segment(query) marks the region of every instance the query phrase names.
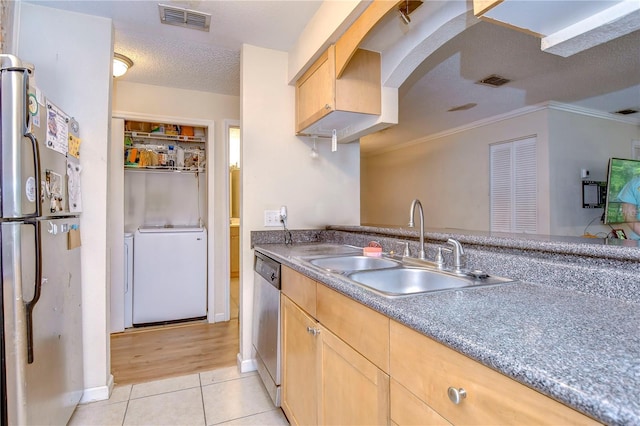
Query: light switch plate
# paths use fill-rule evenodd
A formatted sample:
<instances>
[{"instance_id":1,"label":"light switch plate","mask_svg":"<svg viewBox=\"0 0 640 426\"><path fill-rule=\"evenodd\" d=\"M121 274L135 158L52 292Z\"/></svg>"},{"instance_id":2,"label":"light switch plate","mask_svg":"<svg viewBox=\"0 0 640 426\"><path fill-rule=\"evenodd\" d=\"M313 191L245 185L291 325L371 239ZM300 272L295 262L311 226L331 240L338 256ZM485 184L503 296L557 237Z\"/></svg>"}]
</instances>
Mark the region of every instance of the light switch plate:
<instances>
[{"instance_id":1,"label":"light switch plate","mask_svg":"<svg viewBox=\"0 0 640 426\"><path fill-rule=\"evenodd\" d=\"M278 210L265 210L264 213L264 226L267 227L277 227L281 226L280 219L280 211Z\"/></svg>"}]
</instances>

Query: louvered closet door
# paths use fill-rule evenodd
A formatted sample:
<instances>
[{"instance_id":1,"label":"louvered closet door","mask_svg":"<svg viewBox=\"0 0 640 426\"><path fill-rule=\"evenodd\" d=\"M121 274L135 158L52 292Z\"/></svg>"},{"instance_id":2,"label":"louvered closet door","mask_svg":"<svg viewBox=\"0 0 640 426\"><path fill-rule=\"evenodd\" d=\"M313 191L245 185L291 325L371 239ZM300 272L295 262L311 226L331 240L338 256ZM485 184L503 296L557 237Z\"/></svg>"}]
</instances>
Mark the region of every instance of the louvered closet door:
<instances>
[{"instance_id":1,"label":"louvered closet door","mask_svg":"<svg viewBox=\"0 0 640 426\"><path fill-rule=\"evenodd\" d=\"M536 137L531 137L525 139L504 143L490 145L491 185L490 205L491 211L491 231L501 232L537 233L537 172Z\"/></svg>"},{"instance_id":2,"label":"louvered closet door","mask_svg":"<svg viewBox=\"0 0 640 426\"><path fill-rule=\"evenodd\" d=\"M640 160L640 140L635 140L633 141L632 142L632 154L631 158L636 160Z\"/></svg>"}]
</instances>

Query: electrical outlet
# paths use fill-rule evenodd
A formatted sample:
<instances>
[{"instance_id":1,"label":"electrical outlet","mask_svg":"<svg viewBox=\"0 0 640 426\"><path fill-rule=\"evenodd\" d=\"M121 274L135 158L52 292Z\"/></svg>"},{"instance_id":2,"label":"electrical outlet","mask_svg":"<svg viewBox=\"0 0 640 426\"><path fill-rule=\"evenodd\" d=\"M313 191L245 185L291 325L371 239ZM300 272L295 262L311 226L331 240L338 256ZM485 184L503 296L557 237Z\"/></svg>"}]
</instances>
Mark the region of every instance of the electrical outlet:
<instances>
[{"instance_id":1,"label":"electrical outlet","mask_svg":"<svg viewBox=\"0 0 640 426\"><path fill-rule=\"evenodd\" d=\"M265 210L264 213L264 226L267 227L277 227L281 226L280 217L280 210Z\"/></svg>"}]
</instances>

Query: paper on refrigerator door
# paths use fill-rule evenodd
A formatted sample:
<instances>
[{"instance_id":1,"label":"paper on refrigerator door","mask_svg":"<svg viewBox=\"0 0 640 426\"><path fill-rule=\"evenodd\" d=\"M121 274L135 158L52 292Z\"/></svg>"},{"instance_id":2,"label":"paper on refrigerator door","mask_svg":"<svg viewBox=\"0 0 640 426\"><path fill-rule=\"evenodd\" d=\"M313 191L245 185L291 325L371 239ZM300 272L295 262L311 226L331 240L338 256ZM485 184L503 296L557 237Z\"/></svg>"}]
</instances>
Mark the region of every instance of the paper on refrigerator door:
<instances>
[{"instance_id":1,"label":"paper on refrigerator door","mask_svg":"<svg viewBox=\"0 0 640 426\"><path fill-rule=\"evenodd\" d=\"M70 213L78 213L82 211L81 186L80 184L81 180L80 176L82 168L80 165L74 162L67 160L68 191L69 209Z\"/></svg>"},{"instance_id":2,"label":"paper on refrigerator door","mask_svg":"<svg viewBox=\"0 0 640 426\"><path fill-rule=\"evenodd\" d=\"M68 127L69 117L62 111L49 101L47 101L46 109L47 119L46 146L64 155L66 155L68 151Z\"/></svg>"},{"instance_id":3,"label":"paper on refrigerator door","mask_svg":"<svg viewBox=\"0 0 640 426\"><path fill-rule=\"evenodd\" d=\"M74 156L72 157L79 158L80 156L80 149L81 139L77 137L70 134L69 137L69 145L68 147L69 151L69 155Z\"/></svg>"}]
</instances>

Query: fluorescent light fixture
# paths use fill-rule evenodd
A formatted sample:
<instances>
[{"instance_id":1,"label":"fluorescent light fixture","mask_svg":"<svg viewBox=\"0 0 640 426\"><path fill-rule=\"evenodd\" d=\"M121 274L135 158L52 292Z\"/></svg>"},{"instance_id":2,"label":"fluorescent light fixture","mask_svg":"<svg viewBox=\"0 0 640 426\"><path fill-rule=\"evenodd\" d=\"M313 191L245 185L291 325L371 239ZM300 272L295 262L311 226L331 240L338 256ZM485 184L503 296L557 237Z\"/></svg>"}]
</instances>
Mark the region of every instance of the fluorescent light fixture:
<instances>
[{"instance_id":1,"label":"fluorescent light fixture","mask_svg":"<svg viewBox=\"0 0 640 426\"><path fill-rule=\"evenodd\" d=\"M118 53L114 53L113 64L113 77L119 77L125 74L129 68L133 66L133 61L127 57Z\"/></svg>"}]
</instances>

